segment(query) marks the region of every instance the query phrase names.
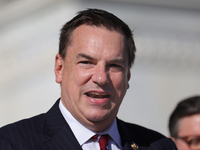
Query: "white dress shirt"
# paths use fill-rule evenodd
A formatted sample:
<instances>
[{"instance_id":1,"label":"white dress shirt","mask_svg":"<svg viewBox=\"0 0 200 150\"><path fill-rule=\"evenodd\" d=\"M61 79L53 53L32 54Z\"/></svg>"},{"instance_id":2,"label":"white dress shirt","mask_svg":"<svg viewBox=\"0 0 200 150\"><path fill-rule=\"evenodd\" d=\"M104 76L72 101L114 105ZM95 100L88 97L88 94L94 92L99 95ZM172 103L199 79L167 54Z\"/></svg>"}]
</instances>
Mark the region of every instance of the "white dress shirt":
<instances>
[{"instance_id":1,"label":"white dress shirt","mask_svg":"<svg viewBox=\"0 0 200 150\"><path fill-rule=\"evenodd\" d=\"M99 136L97 140L92 140L91 137L92 137L96 134L102 135L103 134L109 134L108 142L108 146L109 150L120 150L122 149L120 136L117 125L116 120L116 118L114 121L111 126L104 131L99 133L94 132L84 126L75 119L71 114L64 106L61 100L60 99L59 108L60 110L65 119L69 125L76 138L81 146L83 150L100 150L100 147L98 141L100 137Z\"/></svg>"}]
</instances>

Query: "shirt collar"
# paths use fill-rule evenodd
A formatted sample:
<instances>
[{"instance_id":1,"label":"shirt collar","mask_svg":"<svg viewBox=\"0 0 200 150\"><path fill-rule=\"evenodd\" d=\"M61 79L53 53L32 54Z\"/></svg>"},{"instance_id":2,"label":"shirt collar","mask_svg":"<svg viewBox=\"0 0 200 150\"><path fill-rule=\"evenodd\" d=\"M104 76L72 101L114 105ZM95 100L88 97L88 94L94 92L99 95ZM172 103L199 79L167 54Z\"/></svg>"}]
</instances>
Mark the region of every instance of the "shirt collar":
<instances>
[{"instance_id":1,"label":"shirt collar","mask_svg":"<svg viewBox=\"0 0 200 150\"><path fill-rule=\"evenodd\" d=\"M116 118L115 119L114 121L111 125L111 126L101 133L104 134L109 134L110 137L114 140L117 145L121 147L121 140L120 135L118 130Z\"/></svg>"},{"instance_id":2,"label":"shirt collar","mask_svg":"<svg viewBox=\"0 0 200 150\"><path fill-rule=\"evenodd\" d=\"M78 141L80 145L82 145L87 141L93 136L96 134L101 134L99 135L105 134L109 134L109 135L114 141L117 145L121 147L121 141L120 136L117 125L116 118L114 121L109 128L108 127L105 131L98 133L94 132L84 126L74 118L71 114L64 106L61 100L60 100L59 104L59 108L66 121L67 121L71 129Z\"/></svg>"}]
</instances>

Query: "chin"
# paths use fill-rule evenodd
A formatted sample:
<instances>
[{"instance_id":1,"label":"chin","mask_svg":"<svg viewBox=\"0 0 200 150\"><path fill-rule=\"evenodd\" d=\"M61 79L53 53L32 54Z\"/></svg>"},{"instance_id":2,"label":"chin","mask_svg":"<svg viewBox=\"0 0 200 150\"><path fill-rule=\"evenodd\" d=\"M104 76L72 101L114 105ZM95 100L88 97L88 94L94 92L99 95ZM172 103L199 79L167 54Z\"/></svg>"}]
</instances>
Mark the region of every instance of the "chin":
<instances>
[{"instance_id":1,"label":"chin","mask_svg":"<svg viewBox=\"0 0 200 150\"><path fill-rule=\"evenodd\" d=\"M89 114L87 118L89 119L87 120L90 120L92 122L100 122L106 119L109 115L107 113L103 112L97 112L99 113L90 114L92 113Z\"/></svg>"}]
</instances>

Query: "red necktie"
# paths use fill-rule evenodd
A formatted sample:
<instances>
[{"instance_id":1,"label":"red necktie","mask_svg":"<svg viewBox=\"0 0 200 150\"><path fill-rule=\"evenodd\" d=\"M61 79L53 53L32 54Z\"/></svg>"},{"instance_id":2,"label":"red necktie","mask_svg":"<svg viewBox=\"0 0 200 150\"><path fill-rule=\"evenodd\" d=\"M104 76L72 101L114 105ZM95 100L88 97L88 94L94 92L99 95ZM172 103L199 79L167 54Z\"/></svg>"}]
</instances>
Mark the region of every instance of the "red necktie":
<instances>
[{"instance_id":1,"label":"red necktie","mask_svg":"<svg viewBox=\"0 0 200 150\"><path fill-rule=\"evenodd\" d=\"M105 135L101 135L99 142L100 148L100 150L109 150L107 149L108 141L108 135L107 134ZM97 139L98 135L96 135L92 138Z\"/></svg>"}]
</instances>

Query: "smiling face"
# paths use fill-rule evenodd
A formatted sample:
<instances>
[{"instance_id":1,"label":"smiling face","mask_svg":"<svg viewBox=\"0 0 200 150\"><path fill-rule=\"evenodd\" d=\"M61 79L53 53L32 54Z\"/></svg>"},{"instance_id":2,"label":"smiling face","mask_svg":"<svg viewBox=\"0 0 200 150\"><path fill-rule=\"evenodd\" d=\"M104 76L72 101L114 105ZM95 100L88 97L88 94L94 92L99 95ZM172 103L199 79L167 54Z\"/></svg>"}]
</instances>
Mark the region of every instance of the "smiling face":
<instances>
[{"instance_id":1,"label":"smiling face","mask_svg":"<svg viewBox=\"0 0 200 150\"><path fill-rule=\"evenodd\" d=\"M81 25L74 30L72 36L70 45L67 48L67 53L64 59L58 54L56 56L55 68L56 80L57 83L61 83L61 99L63 104L78 121L85 126L90 129L97 132L102 131L109 127L114 120L118 112L119 107L126 92L129 86L128 82L130 78L130 71L128 65L126 45L126 39L123 34L115 31L111 31L103 27L98 27L85 25Z\"/></svg>"}]
</instances>

